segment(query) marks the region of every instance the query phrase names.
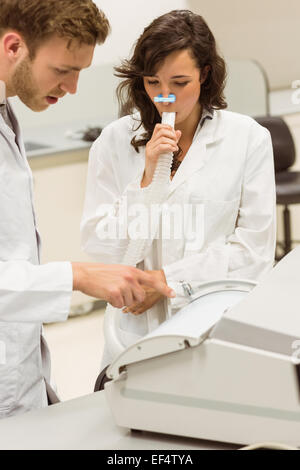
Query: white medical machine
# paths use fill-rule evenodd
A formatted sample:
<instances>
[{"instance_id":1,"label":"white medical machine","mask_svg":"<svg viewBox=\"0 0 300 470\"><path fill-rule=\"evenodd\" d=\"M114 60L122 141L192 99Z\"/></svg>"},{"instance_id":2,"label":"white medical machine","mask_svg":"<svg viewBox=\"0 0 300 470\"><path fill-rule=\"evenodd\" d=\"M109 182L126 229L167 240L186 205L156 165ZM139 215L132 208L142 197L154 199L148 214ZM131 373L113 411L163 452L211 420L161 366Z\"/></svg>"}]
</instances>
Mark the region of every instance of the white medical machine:
<instances>
[{"instance_id":1,"label":"white medical machine","mask_svg":"<svg viewBox=\"0 0 300 470\"><path fill-rule=\"evenodd\" d=\"M107 374L113 380L105 385L105 393L116 423L126 428L241 444L251 444L256 442L273 441L300 447L300 247L285 257L256 287L253 282L228 280L203 284L199 292L192 296L189 304L160 326L156 330L122 352L109 367Z\"/></svg>"}]
</instances>

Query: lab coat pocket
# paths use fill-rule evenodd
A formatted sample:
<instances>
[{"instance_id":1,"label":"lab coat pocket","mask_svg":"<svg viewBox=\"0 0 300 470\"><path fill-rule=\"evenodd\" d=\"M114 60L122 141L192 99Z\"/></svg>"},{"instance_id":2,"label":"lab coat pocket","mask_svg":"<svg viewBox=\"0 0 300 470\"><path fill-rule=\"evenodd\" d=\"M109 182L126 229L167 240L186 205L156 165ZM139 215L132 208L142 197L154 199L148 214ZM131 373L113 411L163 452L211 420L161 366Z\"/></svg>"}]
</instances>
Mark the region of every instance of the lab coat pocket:
<instances>
[{"instance_id":1,"label":"lab coat pocket","mask_svg":"<svg viewBox=\"0 0 300 470\"><path fill-rule=\"evenodd\" d=\"M192 216L189 217L189 221L190 233L194 233L194 237L186 238L185 252L186 254L201 251L207 248L211 243L220 241L225 243L226 237L235 231L239 211L240 199L228 200L206 200L190 197L190 203Z\"/></svg>"},{"instance_id":2,"label":"lab coat pocket","mask_svg":"<svg viewBox=\"0 0 300 470\"><path fill-rule=\"evenodd\" d=\"M18 376L18 331L15 327L14 323L8 324L9 323L0 322L0 418L3 418L13 406L16 400Z\"/></svg>"}]
</instances>

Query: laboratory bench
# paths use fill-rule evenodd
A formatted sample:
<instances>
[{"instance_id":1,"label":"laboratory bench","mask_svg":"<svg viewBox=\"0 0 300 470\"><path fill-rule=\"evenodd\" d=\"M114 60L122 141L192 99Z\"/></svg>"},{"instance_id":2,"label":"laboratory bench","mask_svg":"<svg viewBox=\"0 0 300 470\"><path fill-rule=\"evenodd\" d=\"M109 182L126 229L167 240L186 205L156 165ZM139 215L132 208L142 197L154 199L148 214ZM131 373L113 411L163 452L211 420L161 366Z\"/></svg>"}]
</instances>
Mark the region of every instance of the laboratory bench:
<instances>
[{"instance_id":1,"label":"laboratory bench","mask_svg":"<svg viewBox=\"0 0 300 470\"><path fill-rule=\"evenodd\" d=\"M101 125L97 119L79 120L45 126L24 128L23 131L23 137L27 158L32 169L38 169L71 164L80 161L87 161L90 148L93 142L82 139L84 134L89 129L102 128L110 122L114 118L107 118L101 121Z\"/></svg>"},{"instance_id":2,"label":"laboratory bench","mask_svg":"<svg viewBox=\"0 0 300 470\"><path fill-rule=\"evenodd\" d=\"M0 423L0 450L182 450L234 450L237 446L202 440L146 432L132 431L128 429L119 427L115 424L110 410L106 401L105 393L103 391L54 405L47 408L33 411L14 417L3 419Z\"/></svg>"}]
</instances>

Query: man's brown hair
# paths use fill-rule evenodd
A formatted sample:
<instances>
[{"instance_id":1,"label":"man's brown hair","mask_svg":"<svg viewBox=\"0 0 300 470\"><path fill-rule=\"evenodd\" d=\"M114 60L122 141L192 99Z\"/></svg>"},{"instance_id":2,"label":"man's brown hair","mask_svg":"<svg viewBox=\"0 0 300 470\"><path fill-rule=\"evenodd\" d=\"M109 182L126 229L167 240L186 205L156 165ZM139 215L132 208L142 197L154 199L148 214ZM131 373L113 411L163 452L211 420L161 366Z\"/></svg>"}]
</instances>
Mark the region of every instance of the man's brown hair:
<instances>
[{"instance_id":1,"label":"man's brown hair","mask_svg":"<svg viewBox=\"0 0 300 470\"><path fill-rule=\"evenodd\" d=\"M103 44L110 31L110 25L105 15L95 4L92 0L0 0L0 38L8 30L14 30L21 34L27 45L31 58L33 58L38 47L49 38L54 35L64 38L69 39L69 47L73 39L88 45Z\"/></svg>"}]
</instances>

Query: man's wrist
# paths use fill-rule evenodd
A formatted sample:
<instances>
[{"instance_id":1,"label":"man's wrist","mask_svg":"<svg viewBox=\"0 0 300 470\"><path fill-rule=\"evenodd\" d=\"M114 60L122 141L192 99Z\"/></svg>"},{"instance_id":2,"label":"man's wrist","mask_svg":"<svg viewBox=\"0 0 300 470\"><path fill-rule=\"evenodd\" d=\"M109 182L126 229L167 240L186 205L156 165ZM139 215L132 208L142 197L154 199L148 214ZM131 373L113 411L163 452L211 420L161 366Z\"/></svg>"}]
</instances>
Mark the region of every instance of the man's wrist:
<instances>
[{"instance_id":1,"label":"man's wrist","mask_svg":"<svg viewBox=\"0 0 300 470\"><path fill-rule=\"evenodd\" d=\"M82 263L73 262L72 264L71 262L73 274L73 291L80 291L82 290L81 286L82 284L83 270Z\"/></svg>"}]
</instances>

